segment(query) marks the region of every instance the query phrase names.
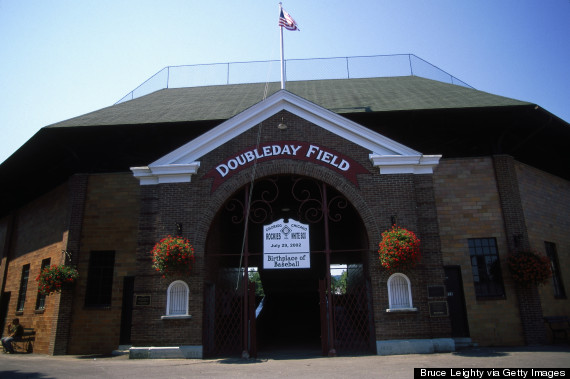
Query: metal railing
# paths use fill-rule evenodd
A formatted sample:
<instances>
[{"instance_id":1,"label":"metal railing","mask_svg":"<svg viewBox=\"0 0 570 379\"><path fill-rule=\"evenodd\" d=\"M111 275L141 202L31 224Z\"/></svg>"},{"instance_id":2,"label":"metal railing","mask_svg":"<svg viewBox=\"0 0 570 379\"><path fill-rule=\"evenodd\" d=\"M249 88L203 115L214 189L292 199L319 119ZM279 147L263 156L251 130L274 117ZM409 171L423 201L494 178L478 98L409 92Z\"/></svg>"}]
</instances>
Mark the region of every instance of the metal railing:
<instances>
[{"instance_id":1,"label":"metal railing","mask_svg":"<svg viewBox=\"0 0 570 379\"><path fill-rule=\"evenodd\" d=\"M452 84L473 88L459 79L413 54L397 54L392 55L357 56L345 57L298 59L290 59L285 61L285 66L287 81L315 80L324 79L341 79L402 76L418 76ZM280 60L269 60L267 61L257 61L168 66L162 69L119 100L116 104L149 94L161 89L252 83L280 82Z\"/></svg>"}]
</instances>

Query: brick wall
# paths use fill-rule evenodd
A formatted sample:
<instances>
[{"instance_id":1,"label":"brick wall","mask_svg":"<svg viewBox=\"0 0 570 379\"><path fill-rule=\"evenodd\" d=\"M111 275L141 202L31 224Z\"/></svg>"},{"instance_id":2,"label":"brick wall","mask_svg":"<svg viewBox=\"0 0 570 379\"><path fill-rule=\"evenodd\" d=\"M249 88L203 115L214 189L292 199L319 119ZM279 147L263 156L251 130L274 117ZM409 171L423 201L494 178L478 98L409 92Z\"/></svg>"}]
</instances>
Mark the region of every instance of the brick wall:
<instances>
[{"instance_id":1,"label":"brick wall","mask_svg":"<svg viewBox=\"0 0 570 379\"><path fill-rule=\"evenodd\" d=\"M515 166L528 234L530 248L539 252L545 253L544 241L553 242L556 246L562 276L562 280L567 296L570 290L570 270L566 269L570 266L570 203L570 182L544 172L524 164L517 162ZM566 315L570 314L570 302L567 298L555 298L551 280L547 284L539 287L540 298L544 316L551 316Z\"/></svg>"},{"instance_id":2,"label":"brick wall","mask_svg":"<svg viewBox=\"0 0 570 379\"><path fill-rule=\"evenodd\" d=\"M0 219L0 305L0 335L2 335L6 329L5 321L7 321L1 317L7 316L9 317L3 307L5 302L9 301L8 294L4 292L5 290L9 259L8 255L10 250L10 246L13 226L13 215L11 214Z\"/></svg>"},{"instance_id":3,"label":"brick wall","mask_svg":"<svg viewBox=\"0 0 570 379\"><path fill-rule=\"evenodd\" d=\"M511 156L503 155L495 155L493 159L498 190L505 223L505 229L509 251L526 251L530 248L530 244L516 170L515 161ZM516 284L516 291L519 304L520 317L525 341L528 345L544 344L546 340L546 329L543 320L541 301L536 287L530 288Z\"/></svg>"},{"instance_id":4,"label":"brick wall","mask_svg":"<svg viewBox=\"0 0 570 379\"><path fill-rule=\"evenodd\" d=\"M69 193L67 201L68 203L68 215L66 231L63 235L62 251L64 263L76 266L78 261L78 256L80 248L80 237L81 235L87 183L87 176L78 174L70 178L68 182ZM54 306L56 314L52 321L50 338L49 353L55 355L62 355L68 353L68 344L70 336L70 328L72 316L74 287L64 286L61 291L55 298L55 302Z\"/></svg>"},{"instance_id":5,"label":"brick wall","mask_svg":"<svg viewBox=\"0 0 570 379\"><path fill-rule=\"evenodd\" d=\"M63 264L63 257L62 252L69 213L68 200L69 189L67 183L34 200L22 207L6 218L2 220L5 245L3 264L3 269L6 268L6 279L3 291L11 293L10 301L7 314L7 320L18 317L22 325L27 328L34 328L36 332L36 340L34 344L34 352L46 354L50 352L50 340L53 334L52 330L53 320L57 318L60 294L54 293L46 297L45 310L36 310L37 292L37 283L35 279L39 275L42 259L51 258L51 264ZM30 264L30 271L23 312L16 312L22 268L26 264ZM11 232L8 226L10 216L12 220ZM8 256L8 266L5 265Z\"/></svg>"},{"instance_id":6,"label":"brick wall","mask_svg":"<svg viewBox=\"0 0 570 379\"><path fill-rule=\"evenodd\" d=\"M135 276L135 261L140 201L140 186L130 173L89 175L88 179L79 255L76 255L80 276L73 294L73 311L68 354L84 354L107 353L117 348L119 343L124 276ZM85 307L85 294L90 251L115 251L115 261L112 298L111 306L105 309Z\"/></svg>"},{"instance_id":7,"label":"brick wall","mask_svg":"<svg viewBox=\"0 0 570 379\"><path fill-rule=\"evenodd\" d=\"M519 345L524 343L517 297L514 285L510 279L505 261L508 251L504 220L494 171L494 165L491 157L477 158L442 159L434 173L435 193L444 265L459 265L461 269L469 326L472 340L482 345ZM467 239L472 238L492 238L496 238L506 294L505 299L484 300L476 299Z\"/></svg>"},{"instance_id":8,"label":"brick wall","mask_svg":"<svg viewBox=\"0 0 570 379\"><path fill-rule=\"evenodd\" d=\"M190 184L172 184L141 187L141 221L139 225L139 242L136 255L137 265L137 275L135 281L135 294L151 295L151 304L147 306L135 306L133 313L132 341L135 346L201 345L202 335L202 317L204 258L204 244L195 238L196 221L200 220L204 205L203 200L196 192L197 187ZM150 252L156 242L167 235L177 235L177 223L182 225L182 236L189 239L195 250L196 262L190 275L164 278L152 268L152 262ZM164 320L160 317L166 314L166 293L169 285L176 280L184 280L189 285L189 313L192 319Z\"/></svg>"},{"instance_id":9,"label":"brick wall","mask_svg":"<svg viewBox=\"0 0 570 379\"><path fill-rule=\"evenodd\" d=\"M376 184L365 192L375 192L376 197L381 197L370 202L371 206L378 207L375 213L382 216L376 221L382 231L390 227L390 215L395 215L399 225L414 231L421 240L422 257L420 262L414 269L403 272L411 281L413 307L417 308L417 312L387 312L389 305L387 281L391 274L381 268L378 260L377 245L380 241L380 233L369 237L374 241L374 249L370 255L369 262L373 291L374 317L377 340L431 338L440 338L452 336L449 317L430 317L427 289L431 285L443 285L444 277L440 245L432 175L409 175L391 175L373 176ZM430 300L446 301L444 297Z\"/></svg>"}]
</instances>

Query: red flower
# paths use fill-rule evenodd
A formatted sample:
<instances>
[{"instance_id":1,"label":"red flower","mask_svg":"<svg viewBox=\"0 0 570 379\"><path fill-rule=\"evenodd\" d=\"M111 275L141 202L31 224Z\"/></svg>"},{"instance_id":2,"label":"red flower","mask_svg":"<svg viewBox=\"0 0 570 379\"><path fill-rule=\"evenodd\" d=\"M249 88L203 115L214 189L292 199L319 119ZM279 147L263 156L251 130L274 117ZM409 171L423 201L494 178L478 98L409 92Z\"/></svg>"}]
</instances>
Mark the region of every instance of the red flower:
<instances>
[{"instance_id":1,"label":"red flower","mask_svg":"<svg viewBox=\"0 0 570 379\"><path fill-rule=\"evenodd\" d=\"M61 290L62 284L67 283L71 284L76 280L79 275L77 269L73 267L64 265L53 265L43 269L36 279L38 282L38 290L41 294L48 295L52 292L57 292Z\"/></svg>"},{"instance_id":2,"label":"red flower","mask_svg":"<svg viewBox=\"0 0 570 379\"><path fill-rule=\"evenodd\" d=\"M404 228L401 228L394 225L391 229L382 233L382 239L379 245L379 256L382 266L391 272L398 271L403 271L414 267L417 262L420 258L420 241L414 233Z\"/></svg>"},{"instance_id":3,"label":"red flower","mask_svg":"<svg viewBox=\"0 0 570 379\"><path fill-rule=\"evenodd\" d=\"M156 244L151 251L153 262L153 268L163 274L163 278L173 273L187 274L191 271L192 265L195 261L194 250L188 240L181 237L176 237L168 236Z\"/></svg>"},{"instance_id":4,"label":"red flower","mask_svg":"<svg viewBox=\"0 0 570 379\"><path fill-rule=\"evenodd\" d=\"M551 274L550 262L548 258L535 252L516 252L508 254L507 261L510 271L514 280L519 283L525 285L538 285L546 283Z\"/></svg>"}]
</instances>

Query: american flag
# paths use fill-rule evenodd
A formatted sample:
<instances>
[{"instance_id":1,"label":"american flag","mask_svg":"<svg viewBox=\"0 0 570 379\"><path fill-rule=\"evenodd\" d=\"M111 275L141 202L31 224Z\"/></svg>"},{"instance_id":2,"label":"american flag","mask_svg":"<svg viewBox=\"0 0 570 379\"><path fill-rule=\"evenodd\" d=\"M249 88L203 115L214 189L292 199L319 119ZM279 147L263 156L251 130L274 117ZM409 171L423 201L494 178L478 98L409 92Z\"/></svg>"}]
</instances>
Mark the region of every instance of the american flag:
<instances>
[{"instance_id":1,"label":"american flag","mask_svg":"<svg viewBox=\"0 0 570 379\"><path fill-rule=\"evenodd\" d=\"M288 30L295 31L293 30L298 30L300 31L296 22L285 10L281 8L281 10L279 20L279 26L282 27L286 28Z\"/></svg>"}]
</instances>

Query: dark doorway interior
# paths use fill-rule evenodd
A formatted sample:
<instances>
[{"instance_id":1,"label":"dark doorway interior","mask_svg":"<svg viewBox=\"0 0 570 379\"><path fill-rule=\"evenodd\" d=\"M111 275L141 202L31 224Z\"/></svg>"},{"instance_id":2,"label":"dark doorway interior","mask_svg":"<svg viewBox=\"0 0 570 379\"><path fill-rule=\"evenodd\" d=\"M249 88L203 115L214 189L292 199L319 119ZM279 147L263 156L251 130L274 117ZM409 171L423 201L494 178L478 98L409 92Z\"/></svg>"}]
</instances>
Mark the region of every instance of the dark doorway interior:
<instances>
[{"instance_id":1,"label":"dark doorway interior","mask_svg":"<svg viewBox=\"0 0 570 379\"><path fill-rule=\"evenodd\" d=\"M295 349L301 347L304 351L311 350L318 353L320 349L320 330L319 301L317 291L302 293L269 293L264 300L262 309L257 320L258 347L260 352L288 349Z\"/></svg>"},{"instance_id":2,"label":"dark doorway interior","mask_svg":"<svg viewBox=\"0 0 570 379\"><path fill-rule=\"evenodd\" d=\"M131 345L131 336L132 318L133 308L134 286L134 277L128 276L123 278L123 295L121 315L120 338L119 345Z\"/></svg>"},{"instance_id":3,"label":"dark doorway interior","mask_svg":"<svg viewBox=\"0 0 570 379\"><path fill-rule=\"evenodd\" d=\"M461 272L460 266L445 266L445 284L447 291L447 299L449 307L449 311L451 320L452 332L452 337L469 337L469 331L463 288Z\"/></svg>"},{"instance_id":4,"label":"dark doorway interior","mask_svg":"<svg viewBox=\"0 0 570 379\"><path fill-rule=\"evenodd\" d=\"M8 313L8 308L10 301L11 296L11 292L3 292L1 297L0 306L0 325L1 331L5 331L6 329L6 320Z\"/></svg>"}]
</instances>

